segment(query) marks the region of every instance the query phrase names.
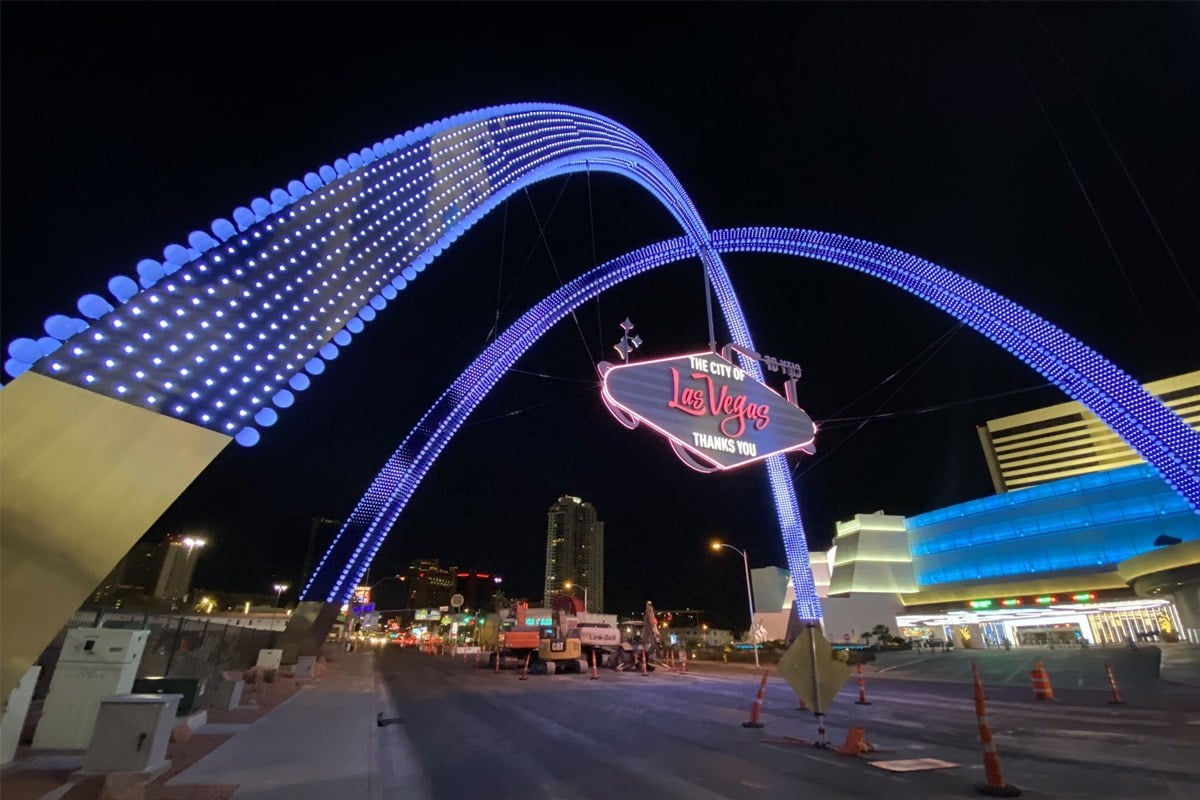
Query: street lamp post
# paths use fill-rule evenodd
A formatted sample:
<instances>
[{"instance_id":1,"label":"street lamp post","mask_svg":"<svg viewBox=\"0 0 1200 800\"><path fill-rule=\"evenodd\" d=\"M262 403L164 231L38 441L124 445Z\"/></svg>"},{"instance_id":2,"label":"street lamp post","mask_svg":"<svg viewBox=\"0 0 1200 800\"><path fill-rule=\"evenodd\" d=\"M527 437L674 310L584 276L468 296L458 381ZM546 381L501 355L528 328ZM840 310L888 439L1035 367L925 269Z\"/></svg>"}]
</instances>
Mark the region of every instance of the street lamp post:
<instances>
[{"instance_id":1,"label":"street lamp post","mask_svg":"<svg viewBox=\"0 0 1200 800\"><path fill-rule=\"evenodd\" d=\"M289 585L285 583L276 583L273 587L277 594L277 607L280 605L282 593L286 591L289 587Z\"/></svg>"},{"instance_id":2,"label":"street lamp post","mask_svg":"<svg viewBox=\"0 0 1200 800\"><path fill-rule=\"evenodd\" d=\"M712 543L712 549L717 552L722 548L728 548L742 555L743 559L746 583L748 603L750 618L749 635L752 641L756 668L760 666L758 652L758 644L755 632L753 597L751 587L750 576L748 566L748 557L746 551L726 543L717 541Z\"/></svg>"},{"instance_id":3,"label":"street lamp post","mask_svg":"<svg viewBox=\"0 0 1200 800\"><path fill-rule=\"evenodd\" d=\"M585 586L578 586L567 580L563 585L566 590L571 591L575 588L582 588L584 593L584 597L585 611L588 611L588 588Z\"/></svg>"}]
</instances>

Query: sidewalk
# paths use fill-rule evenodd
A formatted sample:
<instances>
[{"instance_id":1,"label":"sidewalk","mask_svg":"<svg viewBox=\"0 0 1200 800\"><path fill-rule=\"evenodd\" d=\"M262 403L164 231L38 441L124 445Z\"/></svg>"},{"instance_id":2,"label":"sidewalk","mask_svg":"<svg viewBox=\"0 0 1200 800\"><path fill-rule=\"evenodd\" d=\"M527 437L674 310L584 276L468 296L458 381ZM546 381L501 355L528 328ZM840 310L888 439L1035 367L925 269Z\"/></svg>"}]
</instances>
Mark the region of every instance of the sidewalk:
<instances>
[{"instance_id":1,"label":"sidewalk","mask_svg":"<svg viewBox=\"0 0 1200 800\"><path fill-rule=\"evenodd\" d=\"M385 796L423 797L425 783L408 754L410 750L402 725L377 726L377 716L382 710L384 718L396 716L388 707L386 697L376 686L373 653L342 654L336 661L324 663L322 672L316 680L302 681L283 678L258 687L257 704L226 712L210 712L209 723L198 728L187 741L171 742L166 753L172 767L149 784L126 796L132 800L345 800L378 800ZM51 752L20 748L16 761L0 773L0 795L6 800L105 800L96 781L72 784L69 776L82 765L83 751Z\"/></svg>"}]
</instances>

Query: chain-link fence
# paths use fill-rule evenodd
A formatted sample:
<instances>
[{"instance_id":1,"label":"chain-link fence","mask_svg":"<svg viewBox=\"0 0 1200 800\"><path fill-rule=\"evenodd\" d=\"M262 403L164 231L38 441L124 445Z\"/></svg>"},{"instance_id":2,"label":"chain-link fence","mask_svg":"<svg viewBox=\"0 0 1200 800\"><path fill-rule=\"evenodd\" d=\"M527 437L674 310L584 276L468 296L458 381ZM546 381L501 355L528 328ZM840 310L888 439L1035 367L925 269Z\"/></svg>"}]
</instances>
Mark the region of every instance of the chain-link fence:
<instances>
[{"instance_id":1,"label":"chain-link fence","mask_svg":"<svg viewBox=\"0 0 1200 800\"><path fill-rule=\"evenodd\" d=\"M85 606L74 614L36 662L42 667L34 694L35 700L45 697L68 630L73 628L97 627L146 630L150 632L136 677L196 678L209 685L217 683L222 672L247 670L256 664L259 650L273 648L278 631L215 623L201 616L123 611Z\"/></svg>"}]
</instances>

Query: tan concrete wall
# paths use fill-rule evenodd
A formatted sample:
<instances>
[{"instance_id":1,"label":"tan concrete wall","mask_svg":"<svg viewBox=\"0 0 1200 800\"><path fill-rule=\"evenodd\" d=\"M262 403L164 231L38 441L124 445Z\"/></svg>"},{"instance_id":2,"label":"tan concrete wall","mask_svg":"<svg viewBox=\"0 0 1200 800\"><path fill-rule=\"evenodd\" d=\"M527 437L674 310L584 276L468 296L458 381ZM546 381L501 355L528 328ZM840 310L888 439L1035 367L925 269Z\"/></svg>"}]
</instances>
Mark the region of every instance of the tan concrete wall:
<instances>
[{"instance_id":1,"label":"tan concrete wall","mask_svg":"<svg viewBox=\"0 0 1200 800\"><path fill-rule=\"evenodd\" d=\"M0 673L0 695L5 697L67 620L119 560L228 443L229 437L33 373L25 373L0 391Z\"/></svg>"}]
</instances>

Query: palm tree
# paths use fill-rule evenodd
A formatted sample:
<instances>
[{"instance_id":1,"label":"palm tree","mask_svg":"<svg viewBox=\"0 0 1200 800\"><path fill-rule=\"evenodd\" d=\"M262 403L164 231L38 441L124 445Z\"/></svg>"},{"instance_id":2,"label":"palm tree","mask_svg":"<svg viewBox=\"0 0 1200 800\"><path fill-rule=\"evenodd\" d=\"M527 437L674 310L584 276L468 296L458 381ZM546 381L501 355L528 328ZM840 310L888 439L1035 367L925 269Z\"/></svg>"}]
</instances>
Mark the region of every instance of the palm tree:
<instances>
[{"instance_id":1,"label":"palm tree","mask_svg":"<svg viewBox=\"0 0 1200 800\"><path fill-rule=\"evenodd\" d=\"M876 638L876 650L880 649L883 645L891 639L890 633L890 629L886 626L879 624L872 629L871 634Z\"/></svg>"}]
</instances>

